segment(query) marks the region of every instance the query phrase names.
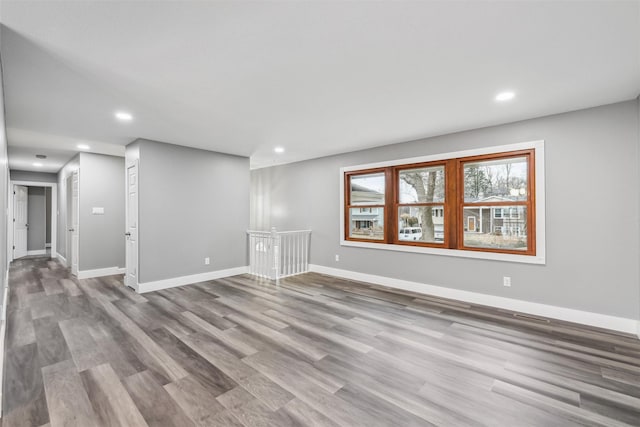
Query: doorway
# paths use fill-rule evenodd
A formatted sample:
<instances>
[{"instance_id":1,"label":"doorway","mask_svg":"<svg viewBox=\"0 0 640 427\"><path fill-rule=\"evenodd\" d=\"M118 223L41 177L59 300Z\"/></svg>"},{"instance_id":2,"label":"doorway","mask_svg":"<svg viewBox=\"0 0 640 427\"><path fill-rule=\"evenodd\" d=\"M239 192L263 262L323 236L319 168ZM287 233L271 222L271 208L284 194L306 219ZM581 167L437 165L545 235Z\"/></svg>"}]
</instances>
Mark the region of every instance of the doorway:
<instances>
[{"instance_id":1,"label":"doorway","mask_svg":"<svg viewBox=\"0 0 640 427\"><path fill-rule=\"evenodd\" d=\"M78 272L79 258L79 186L78 171L75 171L66 178L66 192L67 196L66 201L66 227L66 249L67 265L71 267L71 273L77 276Z\"/></svg>"},{"instance_id":2,"label":"doorway","mask_svg":"<svg viewBox=\"0 0 640 427\"><path fill-rule=\"evenodd\" d=\"M10 239L7 239L9 261L29 255L49 255L53 257L57 256L56 250L57 238L56 226L57 222L57 183L22 181L11 181L12 197L9 198L9 210L12 214L9 227Z\"/></svg>"},{"instance_id":3,"label":"doorway","mask_svg":"<svg viewBox=\"0 0 640 427\"><path fill-rule=\"evenodd\" d=\"M125 234L126 238L126 252L125 285L137 290L138 288L138 195L138 161L127 166L126 177L127 196L126 201L126 230Z\"/></svg>"}]
</instances>

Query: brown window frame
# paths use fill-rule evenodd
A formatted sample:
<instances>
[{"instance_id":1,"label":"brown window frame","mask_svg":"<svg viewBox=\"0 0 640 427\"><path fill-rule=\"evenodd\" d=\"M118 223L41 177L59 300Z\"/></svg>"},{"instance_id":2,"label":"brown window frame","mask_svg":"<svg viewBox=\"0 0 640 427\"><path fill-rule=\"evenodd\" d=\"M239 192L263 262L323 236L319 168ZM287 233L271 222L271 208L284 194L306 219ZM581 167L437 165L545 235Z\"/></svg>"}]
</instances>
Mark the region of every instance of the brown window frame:
<instances>
[{"instance_id":1,"label":"brown window frame","mask_svg":"<svg viewBox=\"0 0 640 427\"><path fill-rule=\"evenodd\" d=\"M449 237L446 231L447 227L449 206L448 202L449 198L447 190L448 176L447 177L448 165L448 161L434 161L432 162L426 162L398 165L390 167L394 179L393 202L392 209L394 217L393 222L390 226L392 239L390 239L392 244L408 246L416 246L440 248L449 248L447 247ZM442 243L434 242L425 242L399 239L398 220L397 216L399 209L404 206L415 207L438 207L442 206L444 210L443 224L444 230L444 239ZM445 200L442 202L428 202L400 203L399 185L400 181L400 173L404 170L437 167L444 166L445 194Z\"/></svg>"},{"instance_id":2,"label":"brown window frame","mask_svg":"<svg viewBox=\"0 0 640 427\"><path fill-rule=\"evenodd\" d=\"M461 221L458 225L458 235L460 239L460 243L457 249L480 252L488 252L534 256L536 255L535 242L536 235L535 224L535 149L522 150L500 153L466 157L458 159L458 178L461 185L458 194L458 206L460 218L464 217L464 208L476 206L487 207L505 207L522 206L526 208L527 241L527 250L474 247L464 245L464 223ZM465 202L464 197L464 164L467 163L496 160L525 157L527 160L527 199L522 201L484 202L480 203L476 202ZM502 218L504 219L506 213L511 220L511 213L508 209L502 212Z\"/></svg>"},{"instance_id":3,"label":"brown window frame","mask_svg":"<svg viewBox=\"0 0 640 427\"><path fill-rule=\"evenodd\" d=\"M388 243L389 234L387 228L389 217L389 212L388 204L390 180L388 174L387 168L375 168L348 172L345 172L344 203L345 208L344 213L344 235L347 240L359 242L382 243ZM350 213L352 208L382 208L384 217L383 240L350 237ZM352 176L376 174L382 172L385 176L385 204L359 204L355 205L351 203L351 189L350 180Z\"/></svg>"},{"instance_id":4,"label":"brown window frame","mask_svg":"<svg viewBox=\"0 0 640 427\"><path fill-rule=\"evenodd\" d=\"M343 235L345 241L404 246L411 246L464 251L536 256L536 215L535 148L453 158L426 162L402 164L344 172L344 226ZM485 202L481 203L464 201L464 164L469 162L490 161L524 156L527 160L528 175L527 180L527 199L523 201ZM469 206L522 206L526 207L527 243L526 250L464 246L464 208ZM444 165L445 181L445 202L399 203L399 175L402 170ZM443 243L400 240L398 226L398 209L402 206L426 206L443 207L444 212L443 221ZM357 205L351 204L351 177L384 172L385 180L385 204ZM382 208L384 213L383 240L350 237L350 212L352 208Z\"/></svg>"}]
</instances>

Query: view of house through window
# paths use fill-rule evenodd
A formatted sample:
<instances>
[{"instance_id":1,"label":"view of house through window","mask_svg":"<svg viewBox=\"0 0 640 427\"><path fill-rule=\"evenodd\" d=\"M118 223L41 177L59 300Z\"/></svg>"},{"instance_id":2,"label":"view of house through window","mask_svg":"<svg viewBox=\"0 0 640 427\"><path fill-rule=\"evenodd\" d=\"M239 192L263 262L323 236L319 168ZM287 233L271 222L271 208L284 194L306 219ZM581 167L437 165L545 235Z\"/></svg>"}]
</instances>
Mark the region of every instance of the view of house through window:
<instances>
[{"instance_id":1,"label":"view of house through window","mask_svg":"<svg viewBox=\"0 0 640 427\"><path fill-rule=\"evenodd\" d=\"M433 162L390 166L384 168L345 172L345 239L350 240L369 241L382 243L535 255L535 241L530 233L535 229L534 186L533 172L534 153L534 149L470 157L447 159Z\"/></svg>"},{"instance_id":2,"label":"view of house through window","mask_svg":"<svg viewBox=\"0 0 640 427\"><path fill-rule=\"evenodd\" d=\"M528 178L529 174L528 165L528 157L508 157L506 158L467 162L463 162L464 192L463 221L466 226L464 230L464 245L468 247L506 249L524 251L528 249L527 234L528 228L527 203L530 194Z\"/></svg>"},{"instance_id":3,"label":"view of house through window","mask_svg":"<svg viewBox=\"0 0 640 427\"><path fill-rule=\"evenodd\" d=\"M438 243L444 243L444 216L439 214L444 213L445 191L445 165L425 167L410 169L403 169L398 171L398 205L397 209L399 229L398 239L403 240Z\"/></svg>"},{"instance_id":4,"label":"view of house through window","mask_svg":"<svg viewBox=\"0 0 640 427\"><path fill-rule=\"evenodd\" d=\"M384 240L384 215L385 193L385 177L384 173L373 173L354 176L351 180L351 186L349 195L350 205L359 207L352 207L349 209L350 237L363 239L380 240Z\"/></svg>"}]
</instances>

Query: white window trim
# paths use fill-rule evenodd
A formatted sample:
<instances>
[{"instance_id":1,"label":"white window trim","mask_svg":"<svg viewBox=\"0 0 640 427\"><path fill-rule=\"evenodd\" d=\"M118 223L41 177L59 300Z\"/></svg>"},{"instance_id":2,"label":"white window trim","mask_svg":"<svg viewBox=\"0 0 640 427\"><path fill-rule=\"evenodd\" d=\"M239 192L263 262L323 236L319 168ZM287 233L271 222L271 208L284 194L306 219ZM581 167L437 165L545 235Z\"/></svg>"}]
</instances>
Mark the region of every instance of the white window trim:
<instances>
[{"instance_id":1,"label":"white window trim","mask_svg":"<svg viewBox=\"0 0 640 427\"><path fill-rule=\"evenodd\" d=\"M545 219L545 167L544 140L534 141L453 152L381 162L344 167L340 169L339 190L340 221L339 236L340 245L342 246L415 253L492 260L533 264L546 264ZM351 241L345 240L344 231L344 176L345 172L417 163L423 163L462 157L466 157L522 150L535 149L536 235L536 256L525 255L438 248Z\"/></svg>"}]
</instances>

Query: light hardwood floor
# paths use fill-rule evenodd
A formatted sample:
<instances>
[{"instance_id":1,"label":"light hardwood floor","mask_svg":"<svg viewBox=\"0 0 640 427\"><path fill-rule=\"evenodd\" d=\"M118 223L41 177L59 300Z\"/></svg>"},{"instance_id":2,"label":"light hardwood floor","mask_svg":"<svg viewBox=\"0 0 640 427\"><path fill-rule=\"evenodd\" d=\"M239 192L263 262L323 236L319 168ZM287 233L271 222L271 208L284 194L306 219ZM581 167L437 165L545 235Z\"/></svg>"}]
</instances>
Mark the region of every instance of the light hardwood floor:
<instances>
[{"instance_id":1,"label":"light hardwood floor","mask_svg":"<svg viewBox=\"0 0 640 427\"><path fill-rule=\"evenodd\" d=\"M76 281L58 262L43 258L17 260L11 267L6 339L2 426L12 426L312 426L503 426L640 425L640 342L636 338L561 322L528 319L503 311L314 274L306 274L282 280L279 285L245 275L140 295L123 286L120 276Z\"/></svg>"}]
</instances>

